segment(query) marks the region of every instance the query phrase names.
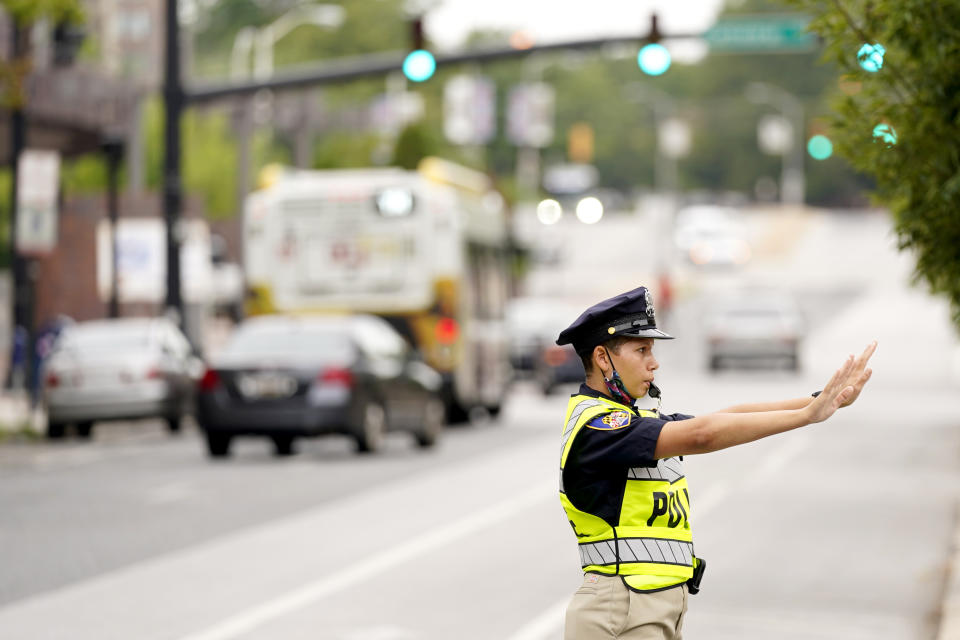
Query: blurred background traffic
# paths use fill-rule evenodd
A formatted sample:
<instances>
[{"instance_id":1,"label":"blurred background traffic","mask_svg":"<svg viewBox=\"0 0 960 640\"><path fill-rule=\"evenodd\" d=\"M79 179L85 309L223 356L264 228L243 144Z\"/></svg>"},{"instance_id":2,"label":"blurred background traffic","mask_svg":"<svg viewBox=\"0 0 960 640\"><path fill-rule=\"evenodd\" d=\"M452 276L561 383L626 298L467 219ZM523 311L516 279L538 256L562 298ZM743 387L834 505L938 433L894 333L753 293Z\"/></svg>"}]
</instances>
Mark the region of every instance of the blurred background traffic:
<instances>
[{"instance_id":1,"label":"blurred background traffic","mask_svg":"<svg viewBox=\"0 0 960 640\"><path fill-rule=\"evenodd\" d=\"M0 626L17 638L554 638L577 573L575 543L552 499L555 446L567 396L584 377L579 357L555 337L593 301L645 284L654 293L659 323L679 340L657 346L664 410L698 413L745 401L804 396L819 388L846 354L879 337L875 380L832 439L823 431L693 463L705 543L717 587L689 628L706 638L950 638L951 555L957 483L958 290L954 62L946 29L959 7L841 6L826 2L567 3L369 0L335 3L252 0L1 0L0 156L0 376ZM828 535L883 560L848 578L824 579L842 559L839 550L799 550L772 576L761 557ZM858 468L844 497L814 481L835 465ZM881 488L896 482L914 520L899 522ZM524 577L505 587L495 567L523 567ZM170 599L168 611L143 610L158 593ZM726 527L763 514L747 535ZM474 602L454 597L468 577ZM52 611L71 623L50 625Z\"/></svg>"}]
</instances>

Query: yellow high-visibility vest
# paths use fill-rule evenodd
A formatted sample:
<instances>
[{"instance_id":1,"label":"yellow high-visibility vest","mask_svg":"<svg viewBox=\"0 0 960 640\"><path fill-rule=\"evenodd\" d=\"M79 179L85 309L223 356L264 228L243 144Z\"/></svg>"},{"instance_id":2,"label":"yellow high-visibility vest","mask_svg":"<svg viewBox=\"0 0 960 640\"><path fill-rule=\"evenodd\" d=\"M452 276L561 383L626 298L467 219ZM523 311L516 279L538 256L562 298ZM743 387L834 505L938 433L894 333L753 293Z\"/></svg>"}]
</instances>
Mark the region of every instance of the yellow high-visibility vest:
<instances>
[{"instance_id":1,"label":"yellow high-visibility vest","mask_svg":"<svg viewBox=\"0 0 960 640\"><path fill-rule=\"evenodd\" d=\"M588 422L597 417L612 414L612 418L621 422L627 417L616 413L625 412L630 416L660 418L656 411L638 410L608 399L577 394L571 397L565 417L562 444L560 480L560 500L577 537L582 569L587 572L609 575L621 575L630 587L642 591L662 589L682 583L692 577L696 560L692 543L690 498L681 460L676 457L659 460L656 467L640 467L629 469L626 474L626 485L615 527L598 516L579 509L571 502L564 490L564 469L575 438Z\"/></svg>"}]
</instances>

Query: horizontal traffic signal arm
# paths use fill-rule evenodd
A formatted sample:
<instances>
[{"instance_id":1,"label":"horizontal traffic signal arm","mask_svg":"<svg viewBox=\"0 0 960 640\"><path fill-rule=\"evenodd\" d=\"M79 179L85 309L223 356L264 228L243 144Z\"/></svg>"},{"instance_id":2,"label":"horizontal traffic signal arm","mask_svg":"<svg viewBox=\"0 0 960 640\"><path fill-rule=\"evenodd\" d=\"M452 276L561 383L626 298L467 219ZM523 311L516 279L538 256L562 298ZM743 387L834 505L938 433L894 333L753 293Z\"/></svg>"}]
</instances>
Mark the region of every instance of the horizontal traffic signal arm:
<instances>
[{"instance_id":1,"label":"horizontal traffic signal arm","mask_svg":"<svg viewBox=\"0 0 960 640\"><path fill-rule=\"evenodd\" d=\"M392 72L401 72L404 59L409 52L372 54L325 62L320 66L299 69L277 74L265 80L237 83L205 83L186 86L184 96L189 103L194 104L253 94L262 89L285 90L341 83L363 78L380 76ZM546 51L592 49L618 45L638 45L648 41L645 37L632 36L628 37L599 38L568 41L537 45L521 49L509 47L481 49L435 56L437 67L518 58ZM703 34L673 34L660 36L660 40L698 38Z\"/></svg>"}]
</instances>

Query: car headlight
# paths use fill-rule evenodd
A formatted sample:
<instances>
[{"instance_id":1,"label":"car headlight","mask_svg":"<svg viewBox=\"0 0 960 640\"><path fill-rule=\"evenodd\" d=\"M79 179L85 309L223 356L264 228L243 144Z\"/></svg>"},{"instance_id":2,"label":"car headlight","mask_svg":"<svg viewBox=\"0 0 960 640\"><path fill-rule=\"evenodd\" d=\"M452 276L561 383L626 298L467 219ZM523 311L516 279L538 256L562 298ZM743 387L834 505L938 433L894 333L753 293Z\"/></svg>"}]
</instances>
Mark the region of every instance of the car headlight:
<instances>
[{"instance_id":1,"label":"car headlight","mask_svg":"<svg viewBox=\"0 0 960 640\"><path fill-rule=\"evenodd\" d=\"M375 203L378 213L385 217L401 217L409 215L413 212L415 203L414 195L410 190L403 188L388 188L379 192L375 197Z\"/></svg>"}]
</instances>

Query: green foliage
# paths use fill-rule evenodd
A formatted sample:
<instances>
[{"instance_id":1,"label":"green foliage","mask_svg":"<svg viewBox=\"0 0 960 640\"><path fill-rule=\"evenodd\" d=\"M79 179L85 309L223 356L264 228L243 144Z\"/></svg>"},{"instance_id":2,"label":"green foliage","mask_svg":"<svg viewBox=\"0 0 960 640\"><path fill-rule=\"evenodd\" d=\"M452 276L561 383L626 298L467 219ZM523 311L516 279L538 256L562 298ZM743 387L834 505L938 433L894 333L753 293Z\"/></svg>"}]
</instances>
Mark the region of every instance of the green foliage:
<instances>
[{"instance_id":1,"label":"green foliage","mask_svg":"<svg viewBox=\"0 0 960 640\"><path fill-rule=\"evenodd\" d=\"M678 162L680 187L687 189L736 190L751 193L759 176L779 177L780 159L761 154L755 143L756 118L775 109L749 103L742 95L747 82L758 80L776 85L802 98L811 117L825 112L822 91L835 83L835 67L815 65L815 54L765 55L712 55L693 65L675 64L665 76L650 79L638 71L633 50L612 56L607 52L537 54L533 59L506 61L474 69L496 80L498 102L497 137L484 148L462 149L446 142L442 135L442 97L445 80L470 68L443 68L428 83L407 86L424 98L425 118L402 134L396 145L395 161L411 167L424 154L440 155L490 172L508 186L515 171L516 149L505 136L507 93L519 82L542 79L557 88L556 140L542 153L544 165L566 161L566 135L572 123L589 122L595 129L595 161L605 186L628 192L653 187L656 141L652 104L648 99L655 89L674 98L678 111L692 123L694 145L690 155ZM299 27L274 44L276 70L383 51L403 51L410 45L403 0L358 0L344 3L346 22L338 28ZM236 214L236 139L224 112L197 112L191 108L183 118L184 185L189 192L201 194L212 217ZM193 77L228 77L232 47L241 28L265 26L275 21L293 3L234 0L212 3L191 28L194 56ZM325 130L319 132L311 157L316 168L368 166L384 159L384 141L368 130ZM842 159L833 158L821 164L807 159L808 195L812 203L831 204L854 202L866 184ZM386 91L384 79L378 78L322 88L323 109L329 113L366 109L373 97ZM153 101L147 109L147 184L159 189L162 170L162 106ZM271 161L289 162L290 153L275 135L263 130L255 138L250 171L254 184L258 169ZM70 190L88 190L101 183L101 159L82 160L64 172ZM508 34L480 31L471 37L471 46L504 46ZM739 11L756 12L759 8L783 9L759 0L740 4Z\"/></svg>"},{"instance_id":2,"label":"green foliage","mask_svg":"<svg viewBox=\"0 0 960 640\"><path fill-rule=\"evenodd\" d=\"M184 183L187 191L203 195L207 215L212 218L230 217L237 212L236 187L237 148L233 142L228 115L221 112L207 112L189 111L184 115L182 133L187 151L183 156Z\"/></svg>"},{"instance_id":3,"label":"green foliage","mask_svg":"<svg viewBox=\"0 0 960 640\"><path fill-rule=\"evenodd\" d=\"M379 142L378 136L371 134L361 135L345 132L332 132L321 137L319 142L316 146L312 161L312 167L318 169L349 168L361 168L370 166L371 160L377 149Z\"/></svg>"},{"instance_id":4,"label":"green foliage","mask_svg":"<svg viewBox=\"0 0 960 640\"><path fill-rule=\"evenodd\" d=\"M182 161L183 181L188 194L198 192L203 198L208 215L214 218L229 216L235 213L235 184L236 150L225 129L226 116L222 114L188 111L181 122L182 132ZM145 176L147 188L159 191L162 187L164 154L163 140L164 130L163 104L158 98L146 102L144 113L145 143Z\"/></svg>"},{"instance_id":5,"label":"green foliage","mask_svg":"<svg viewBox=\"0 0 960 640\"><path fill-rule=\"evenodd\" d=\"M274 64L277 69L381 51L399 51L407 49L409 36L403 0L354 1L341 3L346 12L344 23L334 28L305 24L295 29L274 45ZM242 27L265 27L290 9L290 4L259 2L255 0L231 0L216 3L204 17L194 36L196 62L194 71L197 76L223 77L228 75L231 53L237 35Z\"/></svg>"},{"instance_id":6,"label":"green foliage","mask_svg":"<svg viewBox=\"0 0 960 640\"><path fill-rule=\"evenodd\" d=\"M293 161L290 151L277 138L271 130L261 129L254 133L251 143L251 159L254 165L251 171L251 188L256 188L260 170L267 166L272 164L291 165ZM234 167L227 167L227 171L235 171Z\"/></svg>"},{"instance_id":7,"label":"green foliage","mask_svg":"<svg viewBox=\"0 0 960 640\"><path fill-rule=\"evenodd\" d=\"M530 59L504 61L477 68L442 68L430 82L407 86L424 97L425 115L416 128L434 142L431 152L478 167L507 180L515 173L516 149L505 136L507 95L516 83L541 79L556 87L557 103L554 142L542 152L543 165L566 161L567 131L576 122L589 122L595 129L595 160L604 186L628 192L654 186L656 139L651 94L658 90L674 98L679 113L692 122L694 146L689 156L677 162L681 188L751 193L759 176L780 177L780 159L762 154L756 146L756 123L761 114L774 112L776 107L753 105L742 94L751 80L771 83L801 98L810 119L824 113L823 90L835 82L836 68L816 64L817 53L776 55L711 55L694 65L675 64L663 77L649 78L638 71L633 49L616 55L604 52L538 54ZM302 25L277 42L273 54L277 70L381 51L401 51L409 48L409 34L402 0L360 0L342 4L347 12L345 23L336 29ZM442 96L444 83L455 74L474 71L492 77L498 86L498 136L483 149L461 149L444 141L442 134ZM225 77L236 35L242 26L262 27L275 21L289 5L243 0L216 3L195 30L195 75ZM808 202L826 205L849 204L859 201L868 181L854 174L841 158L818 163L807 158ZM371 133L357 130L325 131L319 137L313 155L315 167L353 167L374 163L380 147ZM372 98L386 89L382 78L323 88L323 107L331 112L366 108ZM471 34L467 47L504 46L509 34L491 31ZM786 11L782 5L756 0L738 3L732 12Z\"/></svg>"},{"instance_id":8,"label":"green foliage","mask_svg":"<svg viewBox=\"0 0 960 640\"><path fill-rule=\"evenodd\" d=\"M498 137L486 148L487 169L504 178L513 175L517 150L506 137L506 109L509 92L517 83L544 80L556 90L555 139L542 153L543 166L567 161L567 132L575 122L588 122L595 130L595 161L601 176L601 185L628 192L655 187L656 134L654 112L658 94L672 99L676 114L686 119L692 127L693 146L689 155L678 161L679 186L684 190L739 191L751 196L758 178L768 176L779 182L781 159L761 153L756 142L756 124L762 115L778 112L776 106L750 103L743 94L749 82L765 82L793 94L803 103L808 123L828 112L822 93L836 83L836 67L816 63L820 52L780 54L711 54L694 64L675 63L665 75L653 78L641 74L636 65L636 51L629 47L619 52L562 52L538 54L533 58L491 64L477 70L496 81L498 98ZM806 158L807 202L828 206L862 204L870 180L853 172L848 163L838 157L822 163ZM427 122L439 136L443 113L439 105L443 84L452 75L469 70L445 68L417 90L428 97ZM470 37L471 46L504 46L506 35L495 32L476 32ZM783 5L756 1L738 5L737 12L757 13L762 10L785 13ZM448 157L456 150L446 145L441 152Z\"/></svg>"},{"instance_id":9,"label":"green foliage","mask_svg":"<svg viewBox=\"0 0 960 640\"><path fill-rule=\"evenodd\" d=\"M436 155L439 147L432 133L423 122L408 125L400 133L395 144L394 153L390 164L399 167L410 170L415 169L424 157Z\"/></svg>"},{"instance_id":10,"label":"green foliage","mask_svg":"<svg viewBox=\"0 0 960 640\"><path fill-rule=\"evenodd\" d=\"M106 188L108 171L106 158L101 154L89 154L70 160L64 159L61 168L61 185L66 194L87 194L103 192ZM122 164L120 183L123 178Z\"/></svg>"},{"instance_id":11,"label":"green foliage","mask_svg":"<svg viewBox=\"0 0 960 640\"><path fill-rule=\"evenodd\" d=\"M819 16L811 27L828 42L824 57L846 72L844 91L836 91L831 127L836 151L876 181L875 200L891 209L900 248L911 250L916 258L915 279L926 282L932 292L945 295L951 302L953 322L960 330L960 148L957 143L960 138L960 3L955 1L901 0L844 1L808 0L799 4ZM860 67L855 56L863 43L880 43L886 50L882 70L871 74ZM898 141L893 147L873 138L873 128L880 123L887 123L897 132Z\"/></svg>"},{"instance_id":12,"label":"green foliage","mask_svg":"<svg viewBox=\"0 0 960 640\"><path fill-rule=\"evenodd\" d=\"M557 93L555 140L543 155L548 164L567 162L567 137L572 124L579 122L588 122L594 130L595 163L603 178L603 185L629 191L640 185L653 185L654 154L648 152L654 143L653 120L650 109L633 101L632 94L640 80L634 61L605 59L597 56L567 56L559 59L545 70L545 79L554 85Z\"/></svg>"},{"instance_id":13,"label":"green foliage","mask_svg":"<svg viewBox=\"0 0 960 640\"><path fill-rule=\"evenodd\" d=\"M274 44L274 66L277 71L296 66L315 65L335 59L384 51L402 51L410 45L403 0L349 1L342 4L346 12L344 23L335 29L306 24L299 26ZM254 0L233 0L214 4L194 30L195 60L193 74L197 77L223 78L229 75L231 54L238 32L245 27L263 27L273 22L290 8L290 4L258 2ZM368 131L357 130L339 131L324 130L317 134L311 162L317 168L366 167L373 163L373 158L382 142L378 136ZM354 82L322 89L323 109L333 112L340 110L363 109L376 95L384 92L385 84L382 78ZM290 163L290 152L270 135L259 133L253 151L253 174L270 162ZM222 181L210 174L205 187L223 189ZM213 196L218 202L234 198L235 189L229 189L229 196ZM220 165L232 173L236 165L220 160ZM185 143L185 161L191 152ZM250 58L247 70L253 68Z\"/></svg>"},{"instance_id":14,"label":"green foliage","mask_svg":"<svg viewBox=\"0 0 960 640\"><path fill-rule=\"evenodd\" d=\"M183 116L182 127L183 151L183 179L187 194L196 194L203 198L206 215L213 219L228 218L237 214L239 210L237 199L237 147L228 115L220 111L206 111L190 110ZM147 102L144 115L146 148L145 176L148 187L157 190L162 187L163 165L163 109L159 98ZM275 141L271 132L259 131L253 138L251 146L251 184L256 185L256 169L272 162L290 163L289 153Z\"/></svg>"},{"instance_id":15,"label":"green foliage","mask_svg":"<svg viewBox=\"0 0 960 640\"><path fill-rule=\"evenodd\" d=\"M84 14L82 6L79 0L0 0L0 6L21 25L29 25L44 17L49 18L55 22L62 22L81 23L84 19Z\"/></svg>"}]
</instances>

